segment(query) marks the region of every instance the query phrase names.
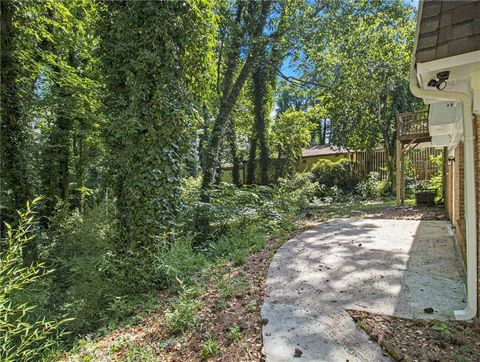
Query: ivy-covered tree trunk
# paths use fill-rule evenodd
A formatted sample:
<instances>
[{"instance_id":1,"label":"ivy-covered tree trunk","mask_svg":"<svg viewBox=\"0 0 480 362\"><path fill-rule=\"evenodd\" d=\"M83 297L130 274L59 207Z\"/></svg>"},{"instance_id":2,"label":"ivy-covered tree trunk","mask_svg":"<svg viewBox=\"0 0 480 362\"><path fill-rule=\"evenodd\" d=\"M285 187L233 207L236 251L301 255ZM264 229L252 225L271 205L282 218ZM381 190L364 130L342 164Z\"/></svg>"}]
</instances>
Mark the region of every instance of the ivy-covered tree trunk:
<instances>
[{"instance_id":1,"label":"ivy-covered tree trunk","mask_svg":"<svg viewBox=\"0 0 480 362\"><path fill-rule=\"evenodd\" d=\"M256 121L254 127L252 131L252 135L250 139L249 156L247 166L247 172L246 183L250 185L254 184L256 180L256 162L257 146L257 142Z\"/></svg>"},{"instance_id":2,"label":"ivy-covered tree trunk","mask_svg":"<svg viewBox=\"0 0 480 362\"><path fill-rule=\"evenodd\" d=\"M18 80L21 66L15 52L16 30L14 24L14 18L17 5L15 1L0 1L1 62L0 64L1 86L0 100L1 110L0 145L1 173L1 199L0 222L3 226L3 221L10 221L9 216L14 217L14 210L24 208L26 200L32 197L26 154L29 134L26 122L22 117L20 101Z\"/></svg>"},{"instance_id":3,"label":"ivy-covered tree trunk","mask_svg":"<svg viewBox=\"0 0 480 362\"><path fill-rule=\"evenodd\" d=\"M204 66L210 58L214 39L213 13L209 2L200 0L185 2L132 1L106 2L100 26L101 38L101 56L108 92L105 102L106 113L110 124L107 131L107 140L111 154L111 169L114 179L121 236L125 245L151 245L157 237L174 230L180 196L180 182L182 163L186 150L186 137L195 108L200 111L200 95L204 93L203 85L211 78Z\"/></svg>"},{"instance_id":4,"label":"ivy-covered tree trunk","mask_svg":"<svg viewBox=\"0 0 480 362\"><path fill-rule=\"evenodd\" d=\"M228 134L228 138L232 160L232 181L235 185L240 186L241 182L240 177L240 159L238 154L237 139L234 121L229 129Z\"/></svg>"},{"instance_id":5,"label":"ivy-covered tree trunk","mask_svg":"<svg viewBox=\"0 0 480 362\"><path fill-rule=\"evenodd\" d=\"M267 185L268 181L269 153L267 139L267 121L273 102L273 95L272 78L276 76L267 68L266 64L258 63L252 74L253 82L253 95L254 113L255 121L249 157L249 177L255 178L256 168L256 156L257 142L260 153L259 158L260 184Z\"/></svg>"}]
</instances>

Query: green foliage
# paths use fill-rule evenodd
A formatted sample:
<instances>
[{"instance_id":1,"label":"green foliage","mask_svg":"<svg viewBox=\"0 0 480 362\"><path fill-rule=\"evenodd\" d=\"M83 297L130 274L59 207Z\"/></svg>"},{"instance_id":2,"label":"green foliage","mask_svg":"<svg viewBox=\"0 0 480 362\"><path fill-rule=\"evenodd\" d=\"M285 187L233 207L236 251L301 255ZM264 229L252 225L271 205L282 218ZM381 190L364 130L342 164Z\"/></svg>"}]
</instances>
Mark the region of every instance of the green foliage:
<instances>
[{"instance_id":1,"label":"green foliage","mask_svg":"<svg viewBox=\"0 0 480 362\"><path fill-rule=\"evenodd\" d=\"M210 333L202 344L201 347L202 347L201 351L200 358L203 362L219 354L221 351L219 344L213 337Z\"/></svg>"},{"instance_id":2,"label":"green foliage","mask_svg":"<svg viewBox=\"0 0 480 362\"><path fill-rule=\"evenodd\" d=\"M242 338L241 334L241 330L239 326L235 324L229 328L228 331L228 340L232 342L239 340Z\"/></svg>"},{"instance_id":3,"label":"green foliage","mask_svg":"<svg viewBox=\"0 0 480 362\"><path fill-rule=\"evenodd\" d=\"M181 281L180 284L181 290L177 299L172 305L165 315L168 326L168 329L171 334L176 334L183 333L194 328L197 325L198 321L197 311L202 302L196 299L200 292L199 288L189 287L185 286Z\"/></svg>"},{"instance_id":4,"label":"green foliage","mask_svg":"<svg viewBox=\"0 0 480 362\"><path fill-rule=\"evenodd\" d=\"M358 176L355 172L354 162L345 158L335 162L325 159L320 159L312 168L311 173L314 180L320 184L329 187L336 186L343 191L349 191L354 190L359 181L360 181Z\"/></svg>"},{"instance_id":5,"label":"green foliage","mask_svg":"<svg viewBox=\"0 0 480 362\"><path fill-rule=\"evenodd\" d=\"M157 255L157 259L155 265L155 277L160 285L167 287L177 285L179 280L186 280L191 277L204 268L208 262L205 256L201 253L195 252L192 245L193 243L193 238L180 236L176 238L173 244L164 244L161 250Z\"/></svg>"},{"instance_id":6,"label":"green foliage","mask_svg":"<svg viewBox=\"0 0 480 362\"><path fill-rule=\"evenodd\" d=\"M363 200L380 198L386 195L389 191L390 186L388 180L380 180L378 172L370 172L366 180L360 182L356 187L355 192L358 197Z\"/></svg>"},{"instance_id":7,"label":"green foliage","mask_svg":"<svg viewBox=\"0 0 480 362\"><path fill-rule=\"evenodd\" d=\"M38 358L56 344L54 337L58 336L59 327L68 320L55 321L36 317L34 312L35 306L21 302L21 292L33 284L38 282L51 272L41 263L24 264L23 255L23 250L26 245L33 240L35 224L31 207L35 205L39 199L35 199L27 203L25 212L20 212L18 224L14 227L6 223L7 237L2 242L2 251L0 255L0 332L1 338L0 357L1 361L30 361Z\"/></svg>"},{"instance_id":8,"label":"green foliage","mask_svg":"<svg viewBox=\"0 0 480 362\"><path fill-rule=\"evenodd\" d=\"M25 360L34 359L53 346L53 337L67 339L54 331L60 324L76 336L115 326L155 302L158 288L180 289L179 297L166 315L173 334L193 329L197 321L196 291L190 289L216 265L227 262L240 266L250 253L261 250L268 235L293 231L296 216L320 194L334 199L350 197L354 189L363 199L382 195L385 184L372 176L355 189L349 164L343 162L315 167L314 175L298 174L282 179L274 186L236 187L224 184L210 187L219 164L248 156L249 145L254 160L260 152L261 182L267 183L269 156L278 158L277 176L291 175L303 148L311 143L313 129L322 132L321 141L334 140L360 148L392 138L394 113L412 104L405 94L406 50L411 43L409 11L398 0L381 6L376 2L330 2L316 14L311 2L291 0L285 2L255 1L134 1L56 0L1 1L1 155L0 215L4 221L32 195L43 194L40 223L32 230L29 206L17 226L7 226L0 267L2 322L2 359L9 360L14 350ZM270 119L281 59L299 44L306 48L298 60L309 84L286 79L292 88L283 88L276 119ZM225 299L244 294L243 279L219 279L218 287ZM151 351L127 345L125 360L154 359ZM200 179L195 177L200 159L204 166L205 193L200 194ZM205 358L216 353L214 341L206 340ZM231 156L223 154L228 145Z\"/></svg>"},{"instance_id":9,"label":"green foliage","mask_svg":"<svg viewBox=\"0 0 480 362\"><path fill-rule=\"evenodd\" d=\"M300 158L302 149L310 144L311 136L311 131L315 128L315 124L308 119L305 112L290 110L279 115L275 120L272 127L271 142L271 149L276 152L277 158L281 161L278 166L282 168L276 171L280 175L293 171L294 164Z\"/></svg>"},{"instance_id":10,"label":"green foliage","mask_svg":"<svg viewBox=\"0 0 480 362\"><path fill-rule=\"evenodd\" d=\"M158 357L156 356L154 351L151 346L144 346L128 345L125 353L122 358L122 362L153 362L158 361Z\"/></svg>"},{"instance_id":11,"label":"green foliage","mask_svg":"<svg viewBox=\"0 0 480 362\"><path fill-rule=\"evenodd\" d=\"M436 156L430 154L430 159L431 163L435 166L436 171L432 177L431 177L427 186L429 189L433 189L436 191L436 195L443 195L443 156L440 154Z\"/></svg>"},{"instance_id":12,"label":"green foliage","mask_svg":"<svg viewBox=\"0 0 480 362\"><path fill-rule=\"evenodd\" d=\"M434 321L431 328L432 330L443 333L444 334L451 334L450 327L448 324L440 321Z\"/></svg>"},{"instance_id":13,"label":"green foliage","mask_svg":"<svg viewBox=\"0 0 480 362\"><path fill-rule=\"evenodd\" d=\"M105 2L98 30L100 34L100 59L107 89L104 102L109 121L107 139L110 152L110 165L113 174L122 239L118 246L128 249L128 245L141 247L154 244L155 237L174 230L176 214L179 206L182 163L186 150L188 129L200 115L203 92L211 79L212 61L212 48L214 44L215 20L212 9L213 3L203 0L185 2L132 2L127 5L119 2Z\"/></svg>"},{"instance_id":14,"label":"green foliage","mask_svg":"<svg viewBox=\"0 0 480 362\"><path fill-rule=\"evenodd\" d=\"M108 315L109 304L114 302L118 292L119 284L112 281L112 274L116 269L114 241L116 232L115 225L114 211L112 203L103 203L96 207L85 211L82 215L78 212L71 213L66 204L60 205L51 221L49 231L44 234L42 242L43 256L55 270L53 274L55 287L52 291L50 303L57 306L58 311L74 316L74 320L69 323L69 328L76 333L88 331L101 325L101 319Z\"/></svg>"},{"instance_id":15,"label":"green foliage","mask_svg":"<svg viewBox=\"0 0 480 362\"><path fill-rule=\"evenodd\" d=\"M234 298L239 298L244 296L246 291L246 281L242 278L237 275L226 274L218 278L217 287L219 291L223 298L227 299Z\"/></svg>"},{"instance_id":16,"label":"green foliage","mask_svg":"<svg viewBox=\"0 0 480 362\"><path fill-rule=\"evenodd\" d=\"M254 225L244 227L232 228L220 237L216 241L212 242L208 250L214 257L218 258L231 259L237 265L243 264L246 257L253 252L261 250L265 243L265 236L259 225L252 224Z\"/></svg>"},{"instance_id":17,"label":"green foliage","mask_svg":"<svg viewBox=\"0 0 480 362\"><path fill-rule=\"evenodd\" d=\"M323 3L319 13L317 4L308 5L300 10L302 15L301 30L297 35L301 45L297 51L295 64L304 71L297 77L301 78L301 86L297 87L294 95L300 98L302 102L295 102L300 107L313 108L317 123L324 122L322 128L327 130L327 142L358 150L370 150L381 144L386 148L389 171L393 175L396 128L396 117L398 113L424 109L419 100L412 96L408 88L409 74L411 66L411 51L414 43L415 25L414 8L402 0L384 1L331 1Z\"/></svg>"},{"instance_id":18,"label":"green foliage","mask_svg":"<svg viewBox=\"0 0 480 362\"><path fill-rule=\"evenodd\" d=\"M318 185L316 182L312 182L310 173L296 173L290 177L279 179L277 188L274 194L274 202L278 209L284 212L288 212L294 214L309 204L314 197L318 189Z\"/></svg>"}]
</instances>

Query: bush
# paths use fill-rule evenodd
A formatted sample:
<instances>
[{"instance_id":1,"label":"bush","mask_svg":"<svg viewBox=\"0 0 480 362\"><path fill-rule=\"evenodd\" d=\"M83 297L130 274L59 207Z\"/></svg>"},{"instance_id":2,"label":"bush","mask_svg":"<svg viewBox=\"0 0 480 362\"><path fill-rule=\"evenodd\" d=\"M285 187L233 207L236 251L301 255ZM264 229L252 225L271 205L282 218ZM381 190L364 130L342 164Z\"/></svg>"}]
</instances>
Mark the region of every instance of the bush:
<instances>
[{"instance_id":1,"label":"bush","mask_svg":"<svg viewBox=\"0 0 480 362\"><path fill-rule=\"evenodd\" d=\"M189 236L181 236L176 238L172 246L164 242L161 245L156 257L157 259L155 264L156 272L156 279L158 280L158 284L165 287L177 285L179 280L186 280L196 273L204 268L207 262L205 256L201 253L194 251L192 244L193 238Z\"/></svg>"},{"instance_id":2,"label":"bush","mask_svg":"<svg viewBox=\"0 0 480 362\"><path fill-rule=\"evenodd\" d=\"M321 185L324 185L328 188L335 186L345 192L354 190L360 179L354 171L355 162L349 160L349 159L344 158L335 162L325 159L320 159L312 168L311 172L313 181L317 182Z\"/></svg>"},{"instance_id":3,"label":"bush","mask_svg":"<svg viewBox=\"0 0 480 362\"><path fill-rule=\"evenodd\" d=\"M55 269L53 276L55 288L52 292L50 302L59 311L75 318L68 326L73 333L87 332L101 325L101 320L105 318L110 304L115 302L115 297L121 295L120 284L115 281L121 280L116 271L123 268L116 266L119 261L114 242L116 237L115 219L113 203L103 203L95 207L88 209L82 214L77 211L70 211L67 204L60 204L55 215L50 222L50 228L44 235L42 250L49 266Z\"/></svg>"},{"instance_id":4,"label":"bush","mask_svg":"<svg viewBox=\"0 0 480 362\"><path fill-rule=\"evenodd\" d=\"M436 195L443 195L443 156L441 155L433 156L435 155L430 155L430 160L435 166L436 170L435 174L431 177L428 183L427 188L436 190Z\"/></svg>"},{"instance_id":5,"label":"bush","mask_svg":"<svg viewBox=\"0 0 480 362\"><path fill-rule=\"evenodd\" d=\"M287 178L279 179L277 187L274 194L274 199L277 206L281 211L294 213L308 205L313 199L318 190L318 183L311 180L311 175L308 173L297 173Z\"/></svg>"},{"instance_id":6,"label":"bush","mask_svg":"<svg viewBox=\"0 0 480 362\"><path fill-rule=\"evenodd\" d=\"M194 328L198 322L197 310L201 306L202 302L196 299L201 291L197 288L187 287L180 281L181 292L176 300L165 314L169 332L172 334L176 334L183 333Z\"/></svg>"},{"instance_id":7,"label":"bush","mask_svg":"<svg viewBox=\"0 0 480 362\"><path fill-rule=\"evenodd\" d=\"M26 211L19 214L19 224L14 228L7 224L7 235L6 240L2 240L2 251L0 255L0 333L1 337L0 354L0 361L30 361L36 359L55 345L55 341L51 338L57 335L60 326L68 320L65 319L58 321L49 321L44 318L36 318L34 312L35 306L20 302L19 293L33 284L38 282L51 272L40 263L35 263L25 266L23 258L24 247L33 240L34 236L33 232L34 224L31 207L40 199L34 199L31 204L27 201Z\"/></svg>"},{"instance_id":8,"label":"bush","mask_svg":"<svg viewBox=\"0 0 480 362\"><path fill-rule=\"evenodd\" d=\"M259 226L255 225L251 225L251 226L239 228L233 228L224 235L210 245L209 251L213 257L233 260L236 265L243 264L245 259L250 253L261 250L265 243L265 236Z\"/></svg>"}]
</instances>

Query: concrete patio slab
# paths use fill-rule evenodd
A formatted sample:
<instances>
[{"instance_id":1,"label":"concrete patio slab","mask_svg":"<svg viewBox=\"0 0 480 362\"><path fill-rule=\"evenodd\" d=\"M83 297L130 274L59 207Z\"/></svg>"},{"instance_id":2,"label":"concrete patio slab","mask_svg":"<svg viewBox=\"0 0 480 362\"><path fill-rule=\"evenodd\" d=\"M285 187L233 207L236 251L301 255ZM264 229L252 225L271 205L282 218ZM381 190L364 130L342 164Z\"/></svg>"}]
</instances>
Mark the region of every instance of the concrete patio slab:
<instances>
[{"instance_id":1,"label":"concrete patio slab","mask_svg":"<svg viewBox=\"0 0 480 362\"><path fill-rule=\"evenodd\" d=\"M296 347L303 352L299 359L314 361L381 361L386 359L378 346L369 340L365 333L357 329L345 309L363 310L388 315L411 318L453 319L453 310L464 308L465 296L461 263L456 251L454 239L450 231L448 222L439 221L362 219L335 219L306 232L289 241L280 249L272 260L267 280L267 296L262 309L262 316L269 321L263 328L264 346L267 361L292 361ZM436 311L432 314L423 313L428 306Z\"/></svg>"}]
</instances>

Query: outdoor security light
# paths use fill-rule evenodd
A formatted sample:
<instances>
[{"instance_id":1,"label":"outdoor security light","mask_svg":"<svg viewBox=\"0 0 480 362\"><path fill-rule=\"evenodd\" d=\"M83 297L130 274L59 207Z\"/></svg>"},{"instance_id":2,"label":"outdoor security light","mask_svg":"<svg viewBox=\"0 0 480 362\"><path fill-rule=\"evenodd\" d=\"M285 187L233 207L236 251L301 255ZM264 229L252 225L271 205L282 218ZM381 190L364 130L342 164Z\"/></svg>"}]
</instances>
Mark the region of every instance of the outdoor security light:
<instances>
[{"instance_id":1,"label":"outdoor security light","mask_svg":"<svg viewBox=\"0 0 480 362\"><path fill-rule=\"evenodd\" d=\"M437 79L431 79L427 84L427 86L431 87L435 87L439 90L444 90L447 84L446 80L450 79L449 78L449 71L443 71L436 74Z\"/></svg>"}]
</instances>

